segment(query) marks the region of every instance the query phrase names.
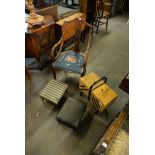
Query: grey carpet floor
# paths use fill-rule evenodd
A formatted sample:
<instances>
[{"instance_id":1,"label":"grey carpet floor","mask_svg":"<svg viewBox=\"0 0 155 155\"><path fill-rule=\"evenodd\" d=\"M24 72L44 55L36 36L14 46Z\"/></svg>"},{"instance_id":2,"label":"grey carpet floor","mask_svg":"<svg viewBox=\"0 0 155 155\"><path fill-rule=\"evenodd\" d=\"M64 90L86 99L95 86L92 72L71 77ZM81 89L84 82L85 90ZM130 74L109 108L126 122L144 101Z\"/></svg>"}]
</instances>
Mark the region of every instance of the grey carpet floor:
<instances>
[{"instance_id":1,"label":"grey carpet floor","mask_svg":"<svg viewBox=\"0 0 155 155\"><path fill-rule=\"evenodd\" d=\"M104 112L100 114L94 115L91 114L88 106L87 112L80 126L76 131L60 123L56 120L56 116L61 107L56 108L50 103L44 103L44 105L38 95L41 90L45 85L52 78L51 70L50 66L46 67L43 71L35 70L30 71L32 75L32 81L26 81L25 86L25 116L26 122L25 127L26 149L26 155L88 155L96 145L102 135L105 131L108 125L123 107L125 103L128 99L128 94L123 91L118 87L121 81L126 74L129 70L129 28L126 23L128 19L128 15L117 15L119 16L112 17L109 21L108 33L105 31L105 27L101 26L98 33L93 35L91 51L89 57L87 68L87 72L96 72L99 76L103 76L103 75L108 77L108 84L117 92L119 96L108 109L108 116ZM80 76L75 74L67 73L66 74L62 71L57 71L57 80L68 83L69 87L68 94L64 97L64 101L68 95L83 102L89 102L84 97L80 97L78 88L79 78Z\"/></svg>"}]
</instances>

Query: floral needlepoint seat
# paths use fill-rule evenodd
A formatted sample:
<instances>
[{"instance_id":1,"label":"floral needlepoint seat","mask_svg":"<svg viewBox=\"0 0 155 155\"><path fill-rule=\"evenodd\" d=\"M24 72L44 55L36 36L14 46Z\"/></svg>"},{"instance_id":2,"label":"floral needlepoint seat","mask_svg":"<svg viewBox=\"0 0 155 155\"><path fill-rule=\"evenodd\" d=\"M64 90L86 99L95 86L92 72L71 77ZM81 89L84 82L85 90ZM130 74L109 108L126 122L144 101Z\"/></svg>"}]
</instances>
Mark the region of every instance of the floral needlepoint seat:
<instances>
[{"instance_id":1,"label":"floral needlepoint seat","mask_svg":"<svg viewBox=\"0 0 155 155\"><path fill-rule=\"evenodd\" d=\"M84 56L80 53L76 53L73 51L68 51L70 52L60 54L59 58L58 58L54 64L54 67L61 69L63 69L67 71L70 71L76 73L81 74L83 70L82 70L84 62Z\"/></svg>"}]
</instances>

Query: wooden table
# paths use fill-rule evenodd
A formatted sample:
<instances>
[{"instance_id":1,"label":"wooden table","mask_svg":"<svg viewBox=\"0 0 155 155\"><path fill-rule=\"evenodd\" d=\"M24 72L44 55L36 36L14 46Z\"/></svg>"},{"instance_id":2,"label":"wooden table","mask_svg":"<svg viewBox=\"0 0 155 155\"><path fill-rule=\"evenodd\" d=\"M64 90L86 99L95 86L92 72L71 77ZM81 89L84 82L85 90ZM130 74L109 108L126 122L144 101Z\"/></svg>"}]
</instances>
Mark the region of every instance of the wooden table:
<instances>
[{"instance_id":1,"label":"wooden table","mask_svg":"<svg viewBox=\"0 0 155 155\"><path fill-rule=\"evenodd\" d=\"M25 56L26 58L35 57L39 65L39 69L42 69L43 67L40 62L40 57L45 54L50 55L50 51L52 47L55 43L55 36L54 25L55 23L53 18L52 15L47 15L43 17L45 18L45 23L41 26L35 26L31 29L27 28L27 24L25 23L26 28L25 29Z\"/></svg>"}]
</instances>

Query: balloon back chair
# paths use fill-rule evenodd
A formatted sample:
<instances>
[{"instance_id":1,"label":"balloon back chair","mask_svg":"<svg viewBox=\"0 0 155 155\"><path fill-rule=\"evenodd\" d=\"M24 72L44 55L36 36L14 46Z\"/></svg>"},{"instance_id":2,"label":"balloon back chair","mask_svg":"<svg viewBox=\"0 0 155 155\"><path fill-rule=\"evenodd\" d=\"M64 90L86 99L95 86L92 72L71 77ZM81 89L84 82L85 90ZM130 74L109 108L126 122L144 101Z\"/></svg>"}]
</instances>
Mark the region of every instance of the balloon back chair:
<instances>
[{"instance_id":1,"label":"balloon back chair","mask_svg":"<svg viewBox=\"0 0 155 155\"><path fill-rule=\"evenodd\" d=\"M59 41L53 47L51 51L51 59L52 71L54 79L56 79L56 69L58 69L63 70L68 72L77 73L83 76L85 75L88 56L90 49L90 45L92 33L93 26L87 23L84 19L78 18L75 19L70 21L65 21L62 27L62 35ZM79 44L80 46L81 33L86 29L84 28L89 27L87 46L85 51L84 53L80 51ZM61 50L63 49L64 42L73 37L74 37L74 45L73 50L69 50L65 51Z\"/></svg>"}]
</instances>

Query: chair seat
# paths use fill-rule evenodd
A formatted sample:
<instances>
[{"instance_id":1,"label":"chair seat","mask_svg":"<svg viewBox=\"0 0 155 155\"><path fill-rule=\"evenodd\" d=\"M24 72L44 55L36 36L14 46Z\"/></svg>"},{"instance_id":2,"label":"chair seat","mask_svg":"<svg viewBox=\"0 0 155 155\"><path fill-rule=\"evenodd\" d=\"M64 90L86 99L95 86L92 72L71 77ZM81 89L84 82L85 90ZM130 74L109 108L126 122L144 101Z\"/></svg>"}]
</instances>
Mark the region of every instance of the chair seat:
<instances>
[{"instance_id":1,"label":"chair seat","mask_svg":"<svg viewBox=\"0 0 155 155\"><path fill-rule=\"evenodd\" d=\"M60 54L60 55L53 65L54 65L55 68L59 68L64 70L76 73L81 74L82 72L84 61L84 56L80 53L76 53L73 51L67 51Z\"/></svg>"},{"instance_id":2,"label":"chair seat","mask_svg":"<svg viewBox=\"0 0 155 155\"><path fill-rule=\"evenodd\" d=\"M76 100L70 97L69 97L64 104L57 116L57 120L63 123L64 124L69 126L75 129L77 128L80 122L80 121L86 110L87 105Z\"/></svg>"},{"instance_id":3,"label":"chair seat","mask_svg":"<svg viewBox=\"0 0 155 155\"><path fill-rule=\"evenodd\" d=\"M103 13L103 17L109 16L111 14L108 12L104 11Z\"/></svg>"}]
</instances>

